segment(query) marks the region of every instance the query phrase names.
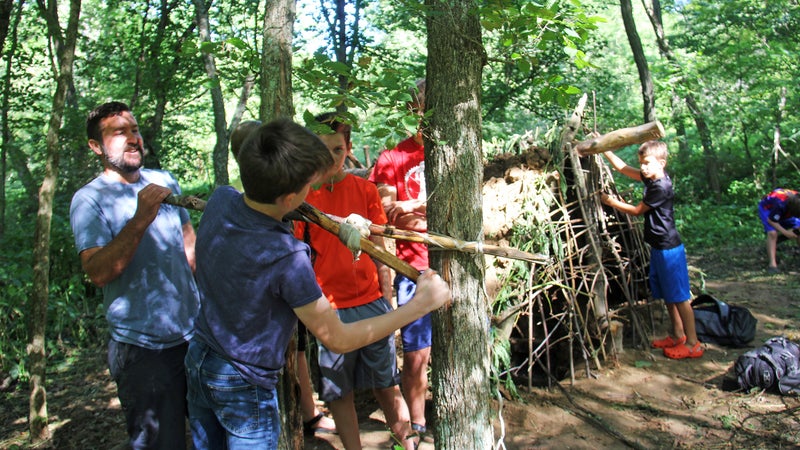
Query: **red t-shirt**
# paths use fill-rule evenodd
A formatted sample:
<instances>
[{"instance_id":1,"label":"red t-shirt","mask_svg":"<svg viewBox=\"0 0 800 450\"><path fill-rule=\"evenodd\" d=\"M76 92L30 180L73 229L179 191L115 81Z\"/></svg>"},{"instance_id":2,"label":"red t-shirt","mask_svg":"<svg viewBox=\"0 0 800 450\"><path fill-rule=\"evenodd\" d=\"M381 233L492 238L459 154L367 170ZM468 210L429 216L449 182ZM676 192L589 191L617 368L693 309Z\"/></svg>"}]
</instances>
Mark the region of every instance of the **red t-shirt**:
<instances>
[{"instance_id":1,"label":"red t-shirt","mask_svg":"<svg viewBox=\"0 0 800 450\"><path fill-rule=\"evenodd\" d=\"M295 229L295 237L304 241L306 226L308 229L309 243L316 255L314 265L317 281L333 307L338 309L359 306L370 303L382 296L376 265L366 253L362 253L358 260L354 262L352 252L340 241L338 237L314 224L298 222ZM332 185L324 185L319 189L310 191L305 201L325 213L345 218L352 213L358 214L375 224L384 225L387 221L376 186L361 178L348 174L343 180Z\"/></svg>"},{"instance_id":2,"label":"red t-shirt","mask_svg":"<svg viewBox=\"0 0 800 450\"><path fill-rule=\"evenodd\" d=\"M394 149L385 151L380 155L370 176L369 180L377 184L385 184L396 188L398 201L414 200L427 198L424 172L424 146L417 143L413 136L397 144ZM397 240L396 245L397 256L419 270L424 270L428 268L428 250L426 244Z\"/></svg>"}]
</instances>

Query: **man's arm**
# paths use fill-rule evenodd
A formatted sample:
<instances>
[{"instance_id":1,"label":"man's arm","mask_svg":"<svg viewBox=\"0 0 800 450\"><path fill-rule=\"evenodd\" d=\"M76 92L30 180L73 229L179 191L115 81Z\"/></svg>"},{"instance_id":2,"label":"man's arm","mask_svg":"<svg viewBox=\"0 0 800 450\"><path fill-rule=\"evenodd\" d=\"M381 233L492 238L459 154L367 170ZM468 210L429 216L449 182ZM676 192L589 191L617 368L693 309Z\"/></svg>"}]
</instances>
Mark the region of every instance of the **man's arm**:
<instances>
[{"instance_id":1,"label":"man's arm","mask_svg":"<svg viewBox=\"0 0 800 450\"><path fill-rule=\"evenodd\" d=\"M157 215L162 202L171 192L169 188L151 184L141 190L138 195L137 209L134 215L113 239L105 246L86 249L79 254L83 269L93 283L101 287L120 276L132 259L147 228Z\"/></svg>"},{"instance_id":2,"label":"man's arm","mask_svg":"<svg viewBox=\"0 0 800 450\"><path fill-rule=\"evenodd\" d=\"M628 165L618 156L614 152L610 151L603 152L603 154L615 170L616 170L626 176L635 180L641 181L641 175L640 171L635 168Z\"/></svg>"}]
</instances>

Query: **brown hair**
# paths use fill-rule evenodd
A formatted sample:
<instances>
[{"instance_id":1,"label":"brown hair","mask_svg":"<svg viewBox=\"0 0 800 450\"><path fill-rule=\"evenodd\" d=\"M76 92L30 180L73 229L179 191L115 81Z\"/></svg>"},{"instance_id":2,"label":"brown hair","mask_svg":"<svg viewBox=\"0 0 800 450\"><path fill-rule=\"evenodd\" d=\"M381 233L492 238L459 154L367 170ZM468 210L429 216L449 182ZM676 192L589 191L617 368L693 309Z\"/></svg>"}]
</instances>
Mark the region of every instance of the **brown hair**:
<instances>
[{"instance_id":1,"label":"brown hair","mask_svg":"<svg viewBox=\"0 0 800 450\"><path fill-rule=\"evenodd\" d=\"M298 192L318 174L327 171L333 163L333 159L326 145L310 130L287 119L279 119L255 129L244 141L238 155L242 185L247 196L258 203L273 204L280 196Z\"/></svg>"},{"instance_id":2,"label":"brown hair","mask_svg":"<svg viewBox=\"0 0 800 450\"><path fill-rule=\"evenodd\" d=\"M259 127L261 126L261 122L256 120L248 120L240 123L231 134L230 139L230 149L234 159L238 161L238 154L244 142L249 135Z\"/></svg>"},{"instance_id":3,"label":"brown hair","mask_svg":"<svg viewBox=\"0 0 800 450\"><path fill-rule=\"evenodd\" d=\"M132 112L126 103L113 101L115 102L108 102L98 106L90 112L87 118L87 135L88 139L102 142L102 132L100 129L100 122L105 118L119 115L125 112Z\"/></svg>"},{"instance_id":4,"label":"brown hair","mask_svg":"<svg viewBox=\"0 0 800 450\"><path fill-rule=\"evenodd\" d=\"M666 143L659 141L655 140L651 140L644 143L639 147L638 154L640 157L653 156L660 160L666 161L668 153Z\"/></svg>"}]
</instances>

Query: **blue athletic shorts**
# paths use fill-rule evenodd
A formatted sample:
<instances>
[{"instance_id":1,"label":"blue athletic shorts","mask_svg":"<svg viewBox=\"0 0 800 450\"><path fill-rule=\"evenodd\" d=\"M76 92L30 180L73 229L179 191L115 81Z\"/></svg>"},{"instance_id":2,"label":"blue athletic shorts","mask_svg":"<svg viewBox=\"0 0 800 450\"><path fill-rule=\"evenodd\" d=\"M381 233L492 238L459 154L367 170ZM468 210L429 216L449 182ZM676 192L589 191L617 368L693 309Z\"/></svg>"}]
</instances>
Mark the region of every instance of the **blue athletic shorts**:
<instances>
[{"instance_id":1,"label":"blue athletic shorts","mask_svg":"<svg viewBox=\"0 0 800 450\"><path fill-rule=\"evenodd\" d=\"M394 335L389 336L367 346L346 354L340 354L330 351L319 343L319 363L320 377L317 390L321 400L327 402L339 399L355 389L382 389L400 384ZM370 303L359 307L346 308L337 310L338 317L345 323L351 323L359 320L382 315L392 310L391 304L382 297Z\"/></svg>"},{"instance_id":2,"label":"blue athletic shorts","mask_svg":"<svg viewBox=\"0 0 800 450\"><path fill-rule=\"evenodd\" d=\"M431 347L432 337L432 326L430 313L420 318L401 328L401 333L403 345L403 352L409 352L416 351ZM394 286L399 307L409 302L414 295L416 290L416 283L403 275L397 274L394 281Z\"/></svg>"},{"instance_id":3,"label":"blue athletic shorts","mask_svg":"<svg viewBox=\"0 0 800 450\"><path fill-rule=\"evenodd\" d=\"M684 244L670 249L662 250L651 248L650 259L649 282L653 298L657 299L661 298L667 303L680 303L691 299L691 295L686 256Z\"/></svg>"}]
</instances>

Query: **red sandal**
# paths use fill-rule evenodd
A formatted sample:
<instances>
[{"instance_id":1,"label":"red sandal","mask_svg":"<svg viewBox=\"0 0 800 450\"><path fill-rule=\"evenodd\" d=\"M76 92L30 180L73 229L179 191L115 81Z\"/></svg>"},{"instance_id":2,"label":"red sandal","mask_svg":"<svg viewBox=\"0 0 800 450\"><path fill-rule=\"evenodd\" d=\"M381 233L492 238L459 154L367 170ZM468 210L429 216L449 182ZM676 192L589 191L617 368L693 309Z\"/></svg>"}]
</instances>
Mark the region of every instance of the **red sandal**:
<instances>
[{"instance_id":1,"label":"red sandal","mask_svg":"<svg viewBox=\"0 0 800 450\"><path fill-rule=\"evenodd\" d=\"M702 346L700 342L698 342L693 346L691 348L684 344L680 344L676 346L669 348L663 348L664 357L665 356L671 359L699 358L703 355L704 351Z\"/></svg>"},{"instance_id":2,"label":"red sandal","mask_svg":"<svg viewBox=\"0 0 800 450\"><path fill-rule=\"evenodd\" d=\"M662 339L652 341L651 346L653 348L661 349L673 347L686 343L686 337L685 335L681 337L676 339L669 335Z\"/></svg>"}]
</instances>

